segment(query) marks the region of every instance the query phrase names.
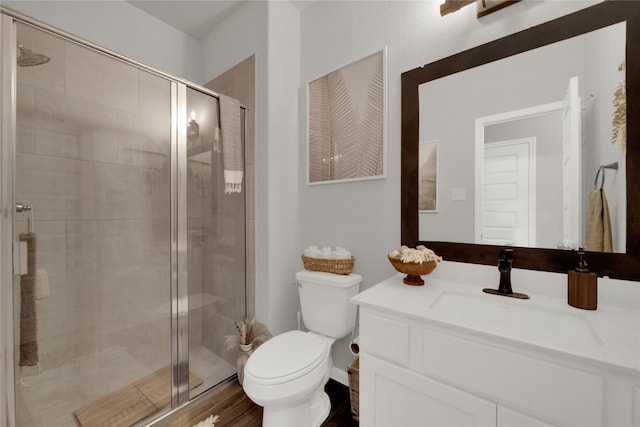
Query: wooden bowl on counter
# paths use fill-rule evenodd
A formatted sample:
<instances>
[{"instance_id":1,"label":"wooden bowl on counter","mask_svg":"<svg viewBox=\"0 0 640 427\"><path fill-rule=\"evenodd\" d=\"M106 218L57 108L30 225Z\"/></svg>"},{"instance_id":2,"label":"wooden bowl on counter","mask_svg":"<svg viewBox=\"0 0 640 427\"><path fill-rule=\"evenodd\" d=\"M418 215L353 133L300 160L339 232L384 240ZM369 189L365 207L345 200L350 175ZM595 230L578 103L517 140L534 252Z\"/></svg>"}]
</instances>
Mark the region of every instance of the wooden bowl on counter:
<instances>
[{"instance_id":1,"label":"wooden bowl on counter","mask_svg":"<svg viewBox=\"0 0 640 427\"><path fill-rule=\"evenodd\" d=\"M421 276L430 274L437 266L437 261L425 261L422 263L405 263L399 259L393 258L388 256L389 261L397 271L406 275L402 282L411 286L423 286L425 283Z\"/></svg>"}]
</instances>

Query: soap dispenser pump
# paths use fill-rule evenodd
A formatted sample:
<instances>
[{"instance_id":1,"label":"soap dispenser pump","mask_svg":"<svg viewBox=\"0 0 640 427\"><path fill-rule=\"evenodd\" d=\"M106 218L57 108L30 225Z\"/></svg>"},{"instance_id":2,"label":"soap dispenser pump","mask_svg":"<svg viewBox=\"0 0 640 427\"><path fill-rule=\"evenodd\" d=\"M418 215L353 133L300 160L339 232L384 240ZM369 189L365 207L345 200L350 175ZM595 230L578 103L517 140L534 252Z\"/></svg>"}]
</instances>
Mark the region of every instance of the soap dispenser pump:
<instances>
[{"instance_id":1,"label":"soap dispenser pump","mask_svg":"<svg viewBox=\"0 0 640 427\"><path fill-rule=\"evenodd\" d=\"M579 257L578 267L574 270L568 271L568 304L574 307L582 309L593 310L597 310L597 275L588 270L586 261L584 259L585 252L581 250L577 252Z\"/></svg>"}]
</instances>

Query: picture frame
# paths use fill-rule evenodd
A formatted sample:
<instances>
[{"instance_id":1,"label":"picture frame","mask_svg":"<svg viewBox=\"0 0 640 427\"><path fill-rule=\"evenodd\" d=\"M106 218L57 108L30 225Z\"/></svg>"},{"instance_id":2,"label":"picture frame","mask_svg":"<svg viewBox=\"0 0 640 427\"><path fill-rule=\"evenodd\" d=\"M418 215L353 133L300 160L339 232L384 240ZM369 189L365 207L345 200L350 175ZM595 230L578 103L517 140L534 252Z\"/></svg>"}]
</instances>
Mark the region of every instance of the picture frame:
<instances>
[{"instance_id":1,"label":"picture frame","mask_svg":"<svg viewBox=\"0 0 640 427\"><path fill-rule=\"evenodd\" d=\"M358 60L308 82L307 87L307 185L345 182L386 178L387 168L387 123L386 47Z\"/></svg>"},{"instance_id":2,"label":"picture frame","mask_svg":"<svg viewBox=\"0 0 640 427\"><path fill-rule=\"evenodd\" d=\"M437 212L438 178L439 159L438 150L439 141L435 140L421 142L419 146L418 173L418 208L420 213L432 213Z\"/></svg>"}]
</instances>

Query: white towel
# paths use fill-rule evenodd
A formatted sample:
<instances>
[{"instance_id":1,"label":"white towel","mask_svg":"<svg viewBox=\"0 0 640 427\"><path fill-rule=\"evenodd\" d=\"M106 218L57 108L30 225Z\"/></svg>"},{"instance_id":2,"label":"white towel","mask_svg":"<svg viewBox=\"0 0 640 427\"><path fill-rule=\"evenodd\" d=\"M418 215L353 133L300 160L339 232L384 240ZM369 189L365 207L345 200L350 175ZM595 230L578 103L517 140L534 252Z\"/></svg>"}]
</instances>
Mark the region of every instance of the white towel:
<instances>
[{"instance_id":1,"label":"white towel","mask_svg":"<svg viewBox=\"0 0 640 427\"><path fill-rule=\"evenodd\" d=\"M194 427L215 427L215 423L219 421L219 417L220 416L216 415L215 416L211 415L209 417L193 426Z\"/></svg>"},{"instance_id":2,"label":"white towel","mask_svg":"<svg viewBox=\"0 0 640 427\"><path fill-rule=\"evenodd\" d=\"M313 258L319 258L319 250L317 246L309 246L308 248L303 251L305 252L303 252L305 256Z\"/></svg>"},{"instance_id":3,"label":"white towel","mask_svg":"<svg viewBox=\"0 0 640 427\"><path fill-rule=\"evenodd\" d=\"M221 136L222 142L225 189L225 194L237 193L241 193L243 174L243 163L240 120L240 106L239 101L221 94L219 95Z\"/></svg>"},{"instance_id":4,"label":"white towel","mask_svg":"<svg viewBox=\"0 0 640 427\"><path fill-rule=\"evenodd\" d=\"M329 247L323 247L323 248L319 250L319 258L322 259L331 259L332 257L332 249Z\"/></svg>"},{"instance_id":5,"label":"white towel","mask_svg":"<svg viewBox=\"0 0 640 427\"><path fill-rule=\"evenodd\" d=\"M351 257L351 252L341 247L336 247L336 248L333 252L333 258L338 259L350 259Z\"/></svg>"}]
</instances>

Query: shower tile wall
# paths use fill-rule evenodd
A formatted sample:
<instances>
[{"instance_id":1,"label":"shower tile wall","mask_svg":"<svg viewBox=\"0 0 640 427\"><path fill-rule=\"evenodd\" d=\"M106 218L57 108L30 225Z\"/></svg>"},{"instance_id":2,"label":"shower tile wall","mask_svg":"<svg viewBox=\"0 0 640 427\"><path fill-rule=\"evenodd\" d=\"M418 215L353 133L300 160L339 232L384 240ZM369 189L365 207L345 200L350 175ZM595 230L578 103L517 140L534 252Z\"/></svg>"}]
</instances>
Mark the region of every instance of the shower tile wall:
<instances>
[{"instance_id":1,"label":"shower tile wall","mask_svg":"<svg viewBox=\"0 0 640 427\"><path fill-rule=\"evenodd\" d=\"M170 156L170 111L169 82L55 37L19 24L18 39L32 50L46 53L52 60L41 67L18 68L17 113L17 154L16 167L17 201L31 204L34 208L38 267L47 269L50 285L50 297L37 301L39 349L43 382L47 372L73 363L78 383L72 386L78 400L85 403L170 363ZM55 425L51 413L38 415L36 409L29 407L28 390L23 389L25 403L17 412L34 419L33 425Z\"/></svg>"},{"instance_id":2,"label":"shower tile wall","mask_svg":"<svg viewBox=\"0 0 640 427\"><path fill-rule=\"evenodd\" d=\"M203 289L205 293L218 296L223 301L219 304L209 305L203 311L202 327L203 344L212 351L222 357L229 363L235 365L236 355L234 351L228 351L225 342L225 335L236 334L235 323L243 320L246 315L245 308L245 222L244 215L239 213L244 211L244 193L220 196L214 206L212 228L212 238L206 242L207 246L206 256L202 271L203 277ZM217 194L223 194L224 188L223 167L219 160L218 166L213 173L217 173Z\"/></svg>"},{"instance_id":3,"label":"shower tile wall","mask_svg":"<svg viewBox=\"0 0 640 427\"><path fill-rule=\"evenodd\" d=\"M203 333L205 345L230 363L235 364L236 352L227 351L224 341L224 335L235 333L234 322L242 319L245 315L251 318L255 315L254 302L255 276L255 231L255 211L254 207L255 193L255 140L254 131L255 109L255 57L251 56L228 70L205 85L207 88L234 98L247 107L245 144L244 149L245 169L243 186L241 195L224 195L218 198L216 232L219 236L217 240L211 242L211 259L204 271L205 276L204 285L210 288L210 292L223 296L229 303L219 307L214 307L204 312ZM237 215L243 208L246 199L245 217ZM218 182L223 182L222 173L220 169ZM223 188L218 188L219 195ZM241 286L246 280L246 287Z\"/></svg>"}]
</instances>

